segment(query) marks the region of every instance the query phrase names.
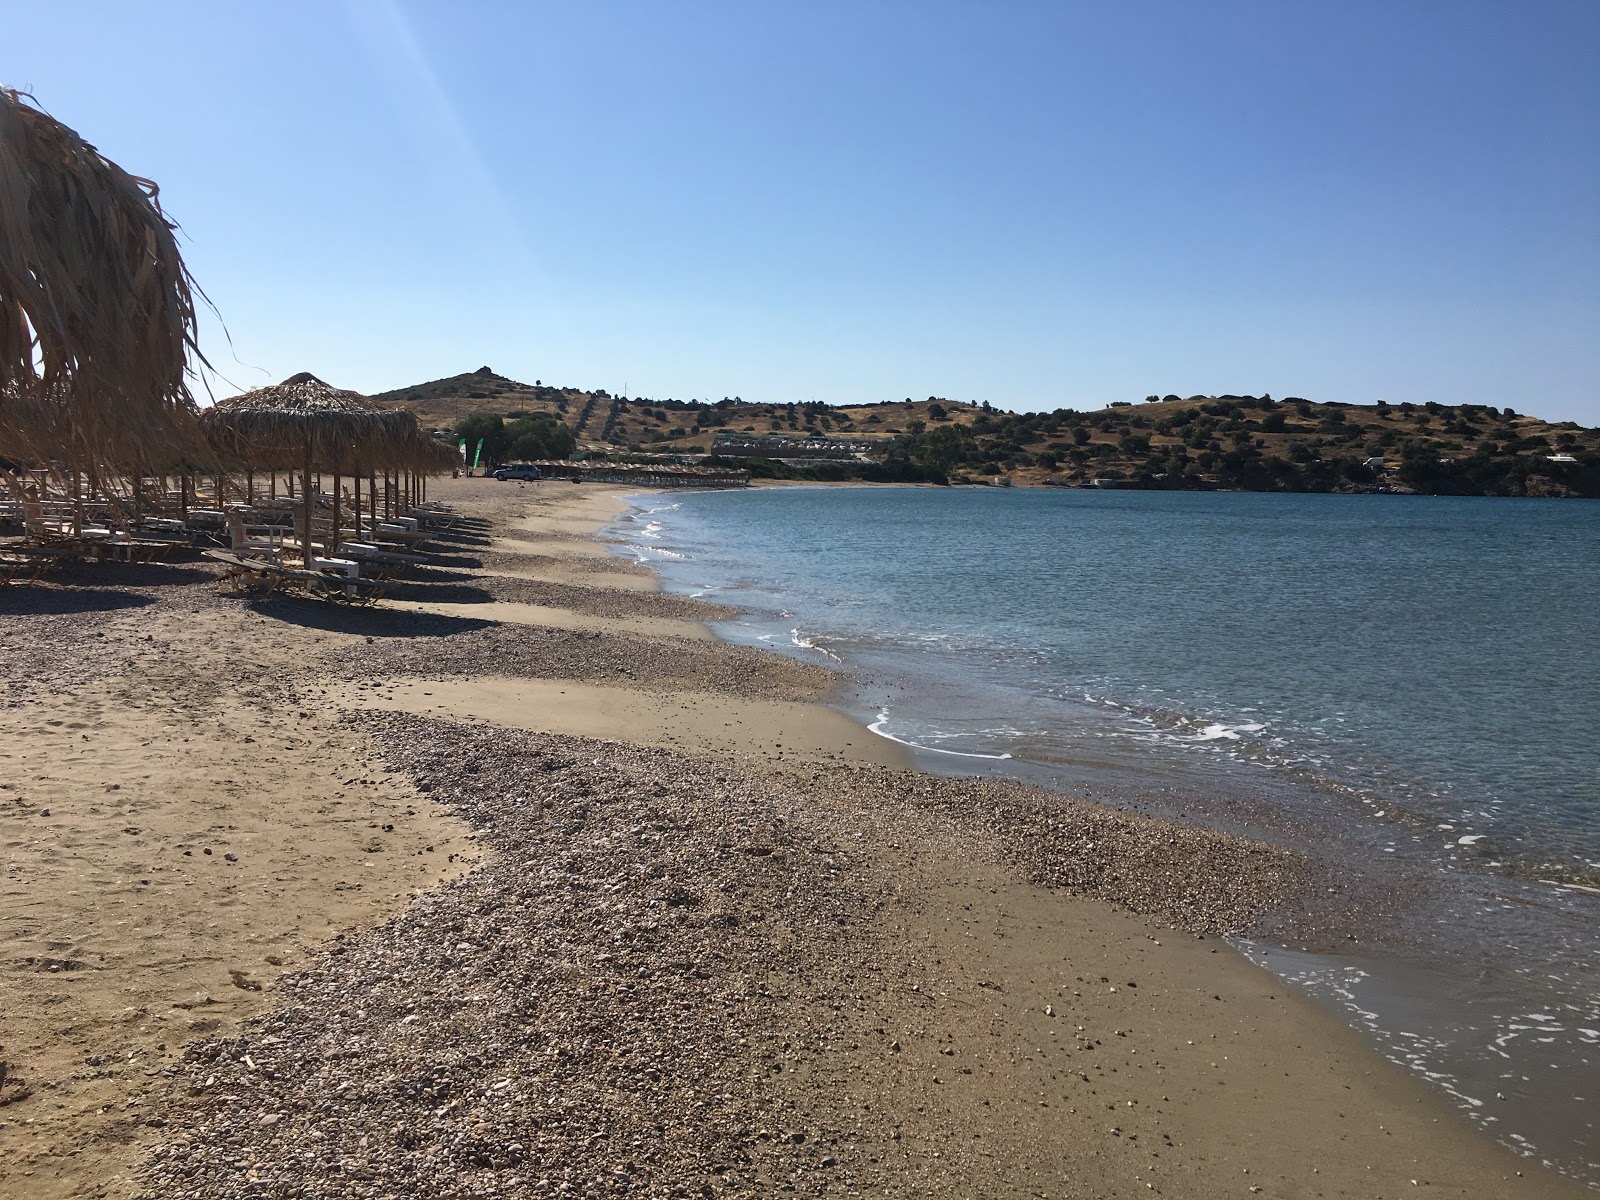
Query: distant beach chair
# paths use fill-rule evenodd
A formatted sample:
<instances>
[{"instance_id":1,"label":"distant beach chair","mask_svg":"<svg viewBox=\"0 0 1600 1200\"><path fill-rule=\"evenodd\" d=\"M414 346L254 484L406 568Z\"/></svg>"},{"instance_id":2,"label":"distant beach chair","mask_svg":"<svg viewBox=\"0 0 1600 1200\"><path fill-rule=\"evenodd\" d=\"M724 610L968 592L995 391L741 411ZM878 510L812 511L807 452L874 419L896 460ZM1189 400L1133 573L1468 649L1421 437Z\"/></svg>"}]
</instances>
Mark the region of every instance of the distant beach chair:
<instances>
[{"instance_id":1,"label":"distant beach chair","mask_svg":"<svg viewBox=\"0 0 1600 1200\"><path fill-rule=\"evenodd\" d=\"M245 523L243 511L235 509L228 512L226 522L230 540L230 548L234 554L244 557L260 557L277 563L283 556L286 548L292 548L290 544L291 531L281 526Z\"/></svg>"},{"instance_id":2,"label":"distant beach chair","mask_svg":"<svg viewBox=\"0 0 1600 1200\"><path fill-rule=\"evenodd\" d=\"M0 586L21 581L29 585L37 582L42 575L55 561L54 555L38 553L27 553L16 550L0 551Z\"/></svg>"}]
</instances>

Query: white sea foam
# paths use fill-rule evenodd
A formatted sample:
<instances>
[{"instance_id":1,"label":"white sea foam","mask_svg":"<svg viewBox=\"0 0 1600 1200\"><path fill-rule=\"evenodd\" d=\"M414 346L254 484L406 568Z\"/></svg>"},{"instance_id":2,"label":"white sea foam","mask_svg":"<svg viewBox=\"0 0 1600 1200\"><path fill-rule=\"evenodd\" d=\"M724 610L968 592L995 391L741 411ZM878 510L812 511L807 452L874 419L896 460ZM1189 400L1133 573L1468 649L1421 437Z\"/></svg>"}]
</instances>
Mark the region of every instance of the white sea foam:
<instances>
[{"instance_id":1,"label":"white sea foam","mask_svg":"<svg viewBox=\"0 0 1600 1200\"><path fill-rule=\"evenodd\" d=\"M1243 734L1258 732L1266 728L1265 724L1250 722L1230 726L1219 722L1207 725L1188 740L1202 742L1222 740L1235 741L1241 740Z\"/></svg>"},{"instance_id":2,"label":"white sea foam","mask_svg":"<svg viewBox=\"0 0 1600 1200\"><path fill-rule=\"evenodd\" d=\"M815 651L836 662L843 662L842 658L837 654L818 644L815 635L803 635L797 627L789 631L791 644L798 648Z\"/></svg>"},{"instance_id":3,"label":"white sea foam","mask_svg":"<svg viewBox=\"0 0 1600 1200\"><path fill-rule=\"evenodd\" d=\"M991 760L1005 760L1014 757L1008 753L990 754L949 750L934 746L930 746L898 737L886 730L890 709L885 705L879 712L876 720L868 725L869 731L886 739L911 748L929 752L960 757Z\"/></svg>"}]
</instances>

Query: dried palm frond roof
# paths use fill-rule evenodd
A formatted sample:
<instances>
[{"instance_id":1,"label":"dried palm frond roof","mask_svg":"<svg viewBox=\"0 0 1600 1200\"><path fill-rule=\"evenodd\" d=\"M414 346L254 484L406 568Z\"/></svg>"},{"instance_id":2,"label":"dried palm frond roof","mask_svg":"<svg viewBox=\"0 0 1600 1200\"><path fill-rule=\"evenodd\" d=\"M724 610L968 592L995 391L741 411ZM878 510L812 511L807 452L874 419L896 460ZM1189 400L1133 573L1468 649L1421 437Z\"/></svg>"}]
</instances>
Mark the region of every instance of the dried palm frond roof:
<instances>
[{"instance_id":1,"label":"dried palm frond roof","mask_svg":"<svg viewBox=\"0 0 1600 1200\"><path fill-rule=\"evenodd\" d=\"M453 470L460 465L460 455L456 446L436 439L419 431L416 435L409 469L422 474L435 474Z\"/></svg>"},{"instance_id":2,"label":"dried palm frond roof","mask_svg":"<svg viewBox=\"0 0 1600 1200\"><path fill-rule=\"evenodd\" d=\"M156 184L125 172L69 128L26 102L22 93L0 87L0 384L11 401L0 400L0 419L14 439L93 461L106 452L166 454L198 440L187 374L189 354L204 363L196 343L195 285L181 259L172 224L161 210ZM56 429L37 429L36 403L60 410ZM45 445L69 430L69 446Z\"/></svg>"},{"instance_id":3,"label":"dried palm frond roof","mask_svg":"<svg viewBox=\"0 0 1600 1200\"><path fill-rule=\"evenodd\" d=\"M256 389L220 401L200 413L200 420L213 446L223 456L264 466L300 467L309 451L315 465L327 470L357 463L380 465L401 463L416 432L415 416L403 410L387 409L354 391L335 388L310 373L301 372L276 385Z\"/></svg>"}]
</instances>

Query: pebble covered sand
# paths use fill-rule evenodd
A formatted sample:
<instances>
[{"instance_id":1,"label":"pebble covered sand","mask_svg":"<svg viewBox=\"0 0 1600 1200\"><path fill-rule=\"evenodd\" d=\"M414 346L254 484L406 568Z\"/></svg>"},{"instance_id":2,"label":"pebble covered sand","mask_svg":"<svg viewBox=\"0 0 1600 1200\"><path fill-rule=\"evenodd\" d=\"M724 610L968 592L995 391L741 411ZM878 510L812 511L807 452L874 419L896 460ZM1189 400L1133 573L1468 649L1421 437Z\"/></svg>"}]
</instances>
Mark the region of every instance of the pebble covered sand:
<instances>
[{"instance_id":1,"label":"pebble covered sand","mask_svg":"<svg viewBox=\"0 0 1600 1200\"><path fill-rule=\"evenodd\" d=\"M839 682L835 672L744 647L663 637L650 638L584 630L566 630L509 624L492 624L465 628L442 626L423 657L410 642L389 640L342 650L332 663L336 671L364 676L502 676L634 683L664 689L685 689L749 698L810 699L825 695Z\"/></svg>"},{"instance_id":2,"label":"pebble covered sand","mask_svg":"<svg viewBox=\"0 0 1600 1200\"><path fill-rule=\"evenodd\" d=\"M886 1117L862 1124L837 1111L773 1123L796 1102L784 1077L844 996L858 1015L883 998L842 982L839 964L870 962L884 954L873 916L897 895L890 835L959 839L962 854L1020 858L1038 879L1206 929L1238 926L1297 878L1292 856L1224 836L1171 826L1023 789L870 770L773 773L622 745L409 718L368 717L390 767L468 820L490 855L472 874L415 902L393 922L343 939L312 968L280 981L281 1006L238 1037L189 1046L180 1072L194 1104L145 1177L149 1196L296 1197L579 1195L753 1195L780 1188L919 1195Z\"/></svg>"}]
</instances>

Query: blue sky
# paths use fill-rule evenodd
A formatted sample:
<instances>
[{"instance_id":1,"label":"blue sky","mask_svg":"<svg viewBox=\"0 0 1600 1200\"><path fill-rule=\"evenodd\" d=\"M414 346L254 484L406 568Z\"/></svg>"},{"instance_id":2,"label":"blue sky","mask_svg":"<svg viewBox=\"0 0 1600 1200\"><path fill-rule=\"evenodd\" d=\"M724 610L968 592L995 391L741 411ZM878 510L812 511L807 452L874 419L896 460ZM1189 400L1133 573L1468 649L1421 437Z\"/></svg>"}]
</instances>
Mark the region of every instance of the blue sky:
<instances>
[{"instance_id":1,"label":"blue sky","mask_svg":"<svg viewBox=\"0 0 1600 1200\"><path fill-rule=\"evenodd\" d=\"M934 394L1015 409L1084 408L1161 393L1267 392L1323 400L1477 402L1600 425L1600 2L1197 0L1046 3L475 2L1 3L0 82L23 88L128 169L158 180L194 272L227 323L203 331L222 394L305 370L369 393L488 365L514 378L663 396L861 402Z\"/></svg>"}]
</instances>

